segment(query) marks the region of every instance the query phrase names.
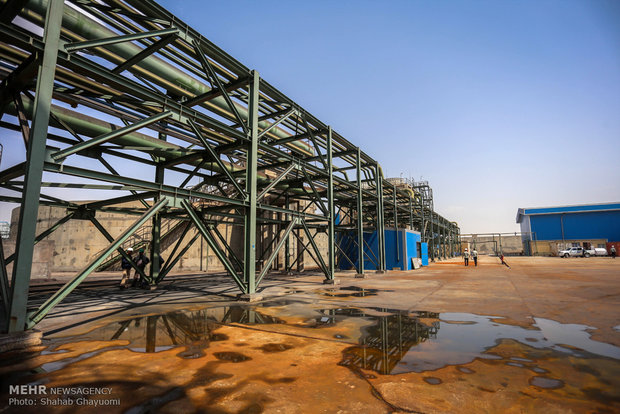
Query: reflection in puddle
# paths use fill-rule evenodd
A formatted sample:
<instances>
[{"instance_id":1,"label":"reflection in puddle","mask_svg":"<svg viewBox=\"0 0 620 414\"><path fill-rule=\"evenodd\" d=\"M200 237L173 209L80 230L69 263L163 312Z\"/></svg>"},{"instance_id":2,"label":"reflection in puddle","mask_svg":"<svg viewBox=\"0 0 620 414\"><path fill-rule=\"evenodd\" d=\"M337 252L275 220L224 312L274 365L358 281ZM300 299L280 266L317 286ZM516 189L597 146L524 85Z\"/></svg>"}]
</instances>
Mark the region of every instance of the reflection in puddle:
<instances>
[{"instance_id":1,"label":"reflection in puddle","mask_svg":"<svg viewBox=\"0 0 620 414\"><path fill-rule=\"evenodd\" d=\"M284 336L269 342L255 344L232 341L219 330L223 324L276 332L314 338L349 343L349 347L343 350L340 364L353 370L363 378L372 379L378 374L419 373L438 370L449 365L455 366L461 380L475 380L477 372L466 365L476 360L496 360L493 366L499 369L518 370L529 378L529 388L541 390L569 389L570 372L578 371L599 378L612 377L620 358L620 348L592 340L585 325L561 324L547 319L535 318L535 325L529 329L502 323L503 318L465 313L449 313L417 312L380 308L337 307L321 309L303 302L284 299L255 304L218 307L194 311L181 310L113 323L72 339L77 340L124 340L128 344L120 347L118 343L74 357L47 363L42 366L44 371L58 371L68 365L113 349L129 349L135 352L154 353L179 347L172 355L185 360L198 359L210 355L217 359L216 364L242 364L255 358L256 349L270 358L299 358L295 343ZM582 390L591 394L588 398L598 401L612 401L613 396L596 385ZM448 380L437 372L421 378L429 386L444 387ZM547 365L550 352L554 361L567 361L573 371L556 370ZM597 356L611 360L609 371L598 363L591 363ZM295 381L292 376L283 378L266 377L265 381ZM223 347L208 348L215 342L223 342ZM297 366L298 359L291 359L291 366ZM481 391L496 392L484 387L477 387ZM52 346L45 353L58 352ZM515 341L512 346L504 340ZM545 357L537 350L545 350ZM354 294L368 292L355 290Z\"/></svg>"},{"instance_id":2,"label":"reflection in puddle","mask_svg":"<svg viewBox=\"0 0 620 414\"><path fill-rule=\"evenodd\" d=\"M211 342L228 340L228 336L215 331L224 323L231 323L247 325L262 324L279 324L285 322L277 318L267 315L247 306L231 306L225 307L211 308L192 312L186 311L177 311L159 315L155 315L132 319L111 324L94 330L78 338L84 340L126 340L130 342L126 348L136 352L155 353L171 349L180 346L186 346L185 350L177 354L180 358L189 359L199 358L205 355L204 349L208 348ZM44 365L45 371L52 371L62 368L72 361L62 361ZM85 358L93 355L85 354L79 358Z\"/></svg>"},{"instance_id":3,"label":"reflection in puddle","mask_svg":"<svg viewBox=\"0 0 620 414\"><path fill-rule=\"evenodd\" d=\"M322 292L321 294L325 296L336 297L340 298L349 297L359 297L376 296L380 289L369 289L356 286L346 286L348 287L343 287L331 289ZM390 292L390 290L384 290L384 292ZM353 291L355 293L349 293Z\"/></svg>"},{"instance_id":4,"label":"reflection in puddle","mask_svg":"<svg viewBox=\"0 0 620 414\"><path fill-rule=\"evenodd\" d=\"M414 312L381 308L366 308L347 307L318 310L311 323L302 326L313 330L335 326L349 319L362 319L365 324L359 337L337 333L332 338L358 343L344 350L341 365L375 371L382 374L394 374L435 370L450 365L463 365L478 359L504 359L490 351L504 339L510 339L537 349L550 349L579 358L587 358L593 354L620 360L620 347L591 340L584 325L562 324L547 319L535 318L537 330L501 324L502 318L463 313L450 313ZM285 307L298 303L284 300L255 305L210 308L197 311L178 311L119 322L95 330L83 336L87 339L108 340L129 340L128 348L136 352L154 353L180 346L186 346L177 356L186 359L201 358L211 342L224 341L229 338L216 330L223 324L257 325L262 324L285 324L285 320L259 312L262 307ZM531 359L514 356L506 360L505 365L530 370L540 374L548 372ZM286 343L273 343L258 347L266 353L278 353L291 349ZM68 361L51 363L44 368L48 371L63 368Z\"/></svg>"},{"instance_id":5,"label":"reflection in puddle","mask_svg":"<svg viewBox=\"0 0 620 414\"><path fill-rule=\"evenodd\" d=\"M620 360L620 347L591 340L584 325L563 324L540 318L535 318L538 331L511 325L502 325L497 323L498 317L459 313L432 314L427 312L419 312L412 314L402 311L375 309L382 312L392 312L386 316L371 316L358 309L337 309L328 311L331 319L323 323L337 323L339 315L368 318L375 321L374 325L364 328L358 345L351 347L344 351L342 365L372 370L382 374L395 374L407 372L421 372L438 369L448 365L461 365L469 363L476 359L501 359L503 358L488 351L506 338L540 349L550 349L581 358L586 358L596 355ZM528 368L536 372L545 371L530 364L535 361L526 358L512 357L513 362L506 362L509 366Z\"/></svg>"}]
</instances>

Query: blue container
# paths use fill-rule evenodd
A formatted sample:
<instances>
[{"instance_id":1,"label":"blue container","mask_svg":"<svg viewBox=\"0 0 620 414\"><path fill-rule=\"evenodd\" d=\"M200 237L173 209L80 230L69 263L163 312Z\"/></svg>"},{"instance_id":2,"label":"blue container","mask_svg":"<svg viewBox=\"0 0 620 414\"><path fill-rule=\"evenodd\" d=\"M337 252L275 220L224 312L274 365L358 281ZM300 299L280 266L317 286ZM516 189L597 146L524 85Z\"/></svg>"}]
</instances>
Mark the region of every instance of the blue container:
<instances>
[{"instance_id":1,"label":"blue container","mask_svg":"<svg viewBox=\"0 0 620 414\"><path fill-rule=\"evenodd\" d=\"M428 266L428 247L427 243L420 243L421 237L419 232L403 229L385 229L385 235L386 257L386 268L389 270L395 269L406 270L413 270L412 258L420 258L423 266ZM339 233L336 242L339 247L339 267L342 271L357 268L358 260L357 234L354 230L353 232ZM378 247L377 232L364 232L364 268L368 270L376 270L378 266Z\"/></svg>"}]
</instances>

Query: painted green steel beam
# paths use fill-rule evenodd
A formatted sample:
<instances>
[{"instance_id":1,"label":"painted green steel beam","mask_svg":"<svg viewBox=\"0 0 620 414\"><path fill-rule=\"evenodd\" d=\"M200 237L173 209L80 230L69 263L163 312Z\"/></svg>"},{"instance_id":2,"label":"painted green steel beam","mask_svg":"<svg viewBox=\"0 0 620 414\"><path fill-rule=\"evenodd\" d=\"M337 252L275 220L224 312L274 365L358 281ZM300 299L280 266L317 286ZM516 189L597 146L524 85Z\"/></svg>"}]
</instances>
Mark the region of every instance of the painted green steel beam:
<instances>
[{"instance_id":1,"label":"painted green steel beam","mask_svg":"<svg viewBox=\"0 0 620 414\"><path fill-rule=\"evenodd\" d=\"M292 164L278 176L271 181L267 187L265 187L257 197L257 201L259 201L274 187L287 175L294 169L297 168L297 164Z\"/></svg>"},{"instance_id":2,"label":"painted green steel beam","mask_svg":"<svg viewBox=\"0 0 620 414\"><path fill-rule=\"evenodd\" d=\"M218 166L226 176L242 198L246 198L246 193L237 182L230 172L229 169L224 166L218 154L216 154L212 147L200 131L196 124L192 120L188 120L188 123L207 151Z\"/></svg>"},{"instance_id":3,"label":"painted green steel beam","mask_svg":"<svg viewBox=\"0 0 620 414\"><path fill-rule=\"evenodd\" d=\"M233 250L228 243L225 238L217 228L217 225L213 225L208 229L214 233L228 254L228 255L233 261L237 266L237 267L241 272L244 268L244 265L237 255Z\"/></svg>"},{"instance_id":4,"label":"painted green steel beam","mask_svg":"<svg viewBox=\"0 0 620 414\"><path fill-rule=\"evenodd\" d=\"M0 293L2 301L2 314L4 315L8 314L9 310L9 306L10 290L6 265L7 265L4 254L3 240L0 237ZM0 321L0 329L4 329L4 325L7 321Z\"/></svg>"},{"instance_id":5,"label":"painted green steel beam","mask_svg":"<svg viewBox=\"0 0 620 414\"><path fill-rule=\"evenodd\" d=\"M185 95L190 91L197 94L206 92L211 89L205 84L190 76L164 60L150 55L131 69L174 92ZM65 17L64 25L67 30L72 30L81 36L98 38L114 36L113 32L98 22L84 15L69 9ZM107 51L113 56L112 60L128 60L141 50L137 45L128 42L108 46ZM180 32L178 36L191 44L197 38L204 49L205 40L201 36L195 37L187 33L191 28L179 26ZM228 113L221 110L227 107L222 98L209 108L220 116L229 117ZM40 12L43 0L31 0L30 7L36 12ZM278 129L275 134L280 138L284 138L289 135ZM80 56L75 55L66 61L68 66ZM245 118L245 108L239 108L241 116ZM300 149L307 150L305 144L296 144ZM235 61L229 59L227 63ZM178 22L177 17L173 21ZM266 125L259 125L265 128Z\"/></svg>"},{"instance_id":6,"label":"painted green steel beam","mask_svg":"<svg viewBox=\"0 0 620 414\"><path fill-rule=\"evenodd\" d=\"M192 107L198 104L206 103L207 102L222 95L223 95L224 91L229 92L240 88L243 86L247 85L250 80L251 79L246 76L238 79L229 83L221 90L212 90L196 96L187 100L183 102L183 105L187 107Z\"/></svg>"},{"instance_id":7,"label":"painted green steel beam","mask_svg":"<svg viewBox=\"0 0 620 414\"><path fill-rule=\"evenodd\" d=\"M187 198L192 197L222 202L234 205L243 206L247 203L240 200L218 196L211 194L195 191L183 189L170 185L158 185L150 181L145 181L123 176L115 175L69 166L65 166L55 163L48 163L46 162L44 166L45 171L52 172L62 173L79 177L128 185L136 187L148 191L160 191L167 195L174 196L178 196L182 198Z\"/></svg>"},{"instance_id":8,"label":"painted green steel beam","mask_svg":"<svg viewBox=\"0 0 620 414\"><path fill-rule=\"evenodd\" d=\"M9 332L24 331L26 322L26 312L33 254L36 222L33 218L38 216L38 209L46 142L53 88L63 11L63 0L49 0L45 21L43 38L45 44L37 78L34 108L31 131L26 157L25 180L21 204L16 245L16 257L13 270L7 328Z\"/></svg>"},{"instance_id":9,"label":"painted green steel beam","mask_svg":"<svg viewBox=\"0 0 620 414\"><path fill-rule=\"evenodd\" d=\"M168 260L165 264L164 269L161 270L159 276L155 279L155 283L159 283L167 274L174 266L181 257L181 253L180 255L175 257L177 251L181 245L184 238L191 228L191 224L188 220L180 235L178 236L177 240L173 249L168 256ZM200 233L196 232L195 238L200 237Z\"/></svg>"},{"instance_id":10,"label":"painted green steel beam","mask_svg":"<svg viewBox=\"0 0 620 414\"><path fill-rule=\"evenodd\" d=\"M284 233L270 256L264 264L262 269L258 277L256 282L257 286L259 285L265 275L268 271L275 258L278 254L284 244L285 240L289 237L290 233L293 229L297 222L297 218L296 220L295 216L286 228Z\"/></svg>"},{"instance_id":11,"label":"painted green steel beam","mask_svg":"<svg viewBox=\"0 0 620 414\"><path fill-rule=\"evenodd\" d=\"M290 117L295 114L297 114L297 110L295 108L291 109L282 116L273 122L266 128L259 133L258 135L258 139L260 139L281 123ZM277 142L279 141L274 141Z\"/></svg>"},{"instance_id":12,"label":"painted green steel beam","mask_svg":"<svg viewBox=\"0 0 620 414\"><path fill-rule=\"evenodd\" d=\"M385 251L385 235L383 201L383 182L381 170L378 162L375 166L376 190L376 197L377 201L376 205L377 215L376 227L378 242L379 263L378 272L385 272L386 268Z\"/></svg>"},{"instance_id":13,"label":"painted green steel beam","mask_svg":"<svg viewBox=\"0 0 620 414\"><path fill-rule=\"evenodd\" d=\"M28 315L28 321L25 327L31 328L39 322L60 302L68 295L93 271L114 251L118 249L122 244L126 240L139 228L168 203L168 198L163 198L128 228L119 236L97 257L93 260L75 277L61 288L36 310Z\"/></svg>"},{"instance_id":14,"label":"painted green steel beam","mask_svg":"<svg viewBox=\"0 0 620 414\"><path fill-rule=\"evenodd\" d=\"M127 60L113 69L112 70L113 73L119 74L138 63L147 57L155 53L159 50L175 40L176 36L173 34L169 34L171 35L166 35L162 38L149 46L131 58ZM174 33L178 33L178 29L172 29L177 31Z\"/></svg>"},{"instance_id":15,"label":"painted green steel beam","mask_svg":"<svg viewBox=\"0 0 620 414\"><path fill-rule=\"evenodd\" d=\"M158 193L155 191L149 191L140 193L124 196L88 203L83 205L77 208L82 207L89 210L96 210L106 206L130 202L132 201L149 199L154 197Z\"/></svg>"},{"instance_id":16,"label":"painted green steel beam","mask_svg":"<svg viewBox=\"0 0 620 414\"><path fill-rule=\"evenodd\" d=\"M305 178L306 178L306 182L310 185L312 192L315 196L314 200L319 201L316 203L326 217L329 217L330 213L329 212L329 207L325 205L321 196L318 192L314 183L312 179L307 172L306 168L302 166L301 169ZM326 196L329 197L329 192L330 191L326 190ZM333 198L333 191L332 196Z\"/></svg>"},{"instance_id":17,"label":"painted green steel beam","mask_svg":"<svg viewBox=\"0 0 620 414\"><path fill-rule=\"evenodd\" d=\"M356 167L357 189L357 228L358 250L358 261L357 272L360 276L364 274L364 249L363 218L363 192L361 182L361 152L360 148L357 148Z\"/></svg>"},{"instance_id":18,"label":"painted green steel beam","mask_svg":"<svg viewBox=\"0 0 620 414\"><path fill-rule=\"evenodd\" d=\"M308 238L309 242L313 249L317 257L314 261L318 260L317 265L318 263L325 275L326 279L330 279L328 266L323 259L320 251L317 246L313 236L310 231L305 221L302 218L301 223L303 228ZM330 242L328 239L328 245ZM332 244L333 247L333 243Z\"/></svg>"},{"instance_id":19,"label":"painted green steel beam","mask_svg":"<svg viewBox=\"0 0 620 414\"><path fill-rule=\"evenodd\" d=\"M26 168L26 162L22 162L11 167L9 167L4 170L0 172L0 185L4 183L24 175Z\"/></svg>"},{"instance_id":20,"label":"painted green steel beam","mask_svg":"<svg viewBox=\"0 0 620 414\"><path fill-rule=\"evenodd\" d=\"M328 273L325 277L329 280L334 280L335 272L335 235L334 231L335 223L334 189L333 165L332 152L332 130L331 126L328 126L327 141L327 165L328 183L327 190L328 212Z\"/></svg>"},{"instance_id":21,"label":"painted green steel beam","mask_svg":"<svg viewBox=\"0 0 620 414\"><path fill-rule=\"evenodd\" d=\"M147 38L178 34L179 30L176 28L169 28L167 29L124 35L117 36L78 42L68 43L64 45L64 50L71 53L77 51L89 48L104 46Z\"/></svg>"},{"instance_id":22,"label":"painted green steel beam","mask_svg":"<svg viewBox=\"0 0 620 414\"><path fill-rule=\"evenodd\" d=\"M260 84L261 80L257 71L252 71L253 79L250 84L249 105L248 111L249 125L249 137L250 141L247 151L246 174L246 190L248 205L246 208L246 215L244 227L245 238L244 243L244 280L247 284L247 294L252 294L256 293L256 232L257 200L257 169L258 145L259 141L258 136L258 113Z\"/></svg>"},{"instance_id":23,"label":"painted green steel beam","mask_svg":"<svg viewBox=\"0 0 620 414\"><path fill-rule=\"evenodd\" d=\"M203 69L217 85L218 90L222 91L222 95L224 98L228 106L243 129L244 133L247 135L249 131L247 126L241 116L236 106L232 101L230 97L226 91L219 78L212 66L209 62L207 58L204 54L198 41L194 40L193 43L194 50Z\"/></svg>"},{"instance_id":24,"label":"painted green steel beam","mask_svg":"<svg viewBox=\"0 0 620 414\"><path fill-rule=\"evenodd\" d=\"M284 254L284 269L287 274L291 271L290 254L290 235L285 239ZM290 208L290 198L288 194L285 194L285 207L288 211ZM289 219L290 215L285 213L283 216L285 219Z\"/></svg>"},{"instance_id":25,"label":"painted green steel beam","mask_svg":"<svg viewBox=\"0 0 620 414\"><path fill-rule=\"evenodd\" d=\"M160 271L158 276L155 280L156 284L160 283L165 277L174 267L183 256L191 247L200 236L201 238L201 233L197 232L188 242L175 258L174 253L171 256L171 261L165 265L165 267Z\"/></svg>"},{"instance_id":26,"label":"painted green steel beam","mask_svg":"<svg viewBox=\"0 0 620 414\"><path fill-rule=\"evenodd\" d=\"M159 277L162 263L161 262L160 241L161 234L162 216L160 213L156 213L152 218L151 240L150 247L150 259L151 264L148 277L146 279L152 287L156 282ZM155 170L154 182L159 185L163 185L164 184L166 168L162 165L162 160L158 157L154 157L157 163ZM167 136L164 132L159 132L158 137L161 141L167 141ZM158 191L154 198L153 202L156 203L161 199L161 195Z\"/></svg>"},{"instance_id":27,"label":"painted green steel beam","mask_svg":"<svg viewBox=\"0 0 620 414\"><path fill-rule=\"evenodd\" d=\"M187 213L194 225L212 249L224 267L232 277L239 288L243 293L247 293L248 288L238 277L233 265L226 256L225 252L222 251L195 210L187 200L182 200L181 204Z\"/></svg>"},{"instance_id":28,"label":"painted green steel beam","mask_svg":"<svg viewBox=\"0 0 620 414\"><path fill-rule=\"evenodd\" d=\"M133 259L127 254L123 248L119 246L116 250L120 255L130 263L132 267L144 280L149 280L143 270L139 268ZM89 217L91 222L108 241L109 243L113 243L114 239L111 235L103 226L94 216Z\"/></svg>"},{"instance_id":29,"label":"painted green steel beam","mask_svg":"<svg viewBox=\"0 0 620 414\"><path fill-rule=\"evenodd\" d=\"M149 117L130 125L92 139L76 144L71 147L52 153L51 156L54 160L58 160L63 159L70 155L85 149L105 143L114 139L130 133L154 123L158 122L173 115L171 111L165 111L156 115Z\"/></svg>"},{"instance_id":30,"label":"painted green steel beam","mask_svg":"<svg viewBox=\"0 0 620 414\"><path fill-rule=\"evenodd\" d=\"M33 246L35 245L48 236L52 233L62 225L74 217L75 213L76 212L72 212L67 215L59 220L53 225L35 237ZM14 260L16 253L10 254L10 256L6 258L6 264L10 264Z\"/></svg>"}]
</instances>

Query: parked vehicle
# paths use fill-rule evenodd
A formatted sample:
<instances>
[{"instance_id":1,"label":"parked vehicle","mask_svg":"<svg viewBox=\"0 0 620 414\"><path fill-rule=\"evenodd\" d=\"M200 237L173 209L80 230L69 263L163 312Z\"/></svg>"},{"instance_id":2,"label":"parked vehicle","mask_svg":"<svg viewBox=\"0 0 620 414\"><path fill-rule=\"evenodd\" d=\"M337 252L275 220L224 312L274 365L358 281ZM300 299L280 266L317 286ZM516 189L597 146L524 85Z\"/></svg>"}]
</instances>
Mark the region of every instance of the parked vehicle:
<instances>
[{"instance_id":1,"label":"parked vehicle","mask_svg":"<svg viewBox=\"0 0 620 414\"><path fill-rule=\"evenodd\" d=\"M558 255L565 258L572 257L581 257L585 256L583 247L571 247L571 248L559 251Z\"/></svg>"},{"instance_id":2,"label":"parked vehicle","mask_svg":"<svg viewBox=\"0 0 620 414\"><path fill-rule=\"evenodd\" d=\"M587 250L581 247L571 247L571 248L559 251L558 255L565 258L572 257L580 257L601 256L607 256L607 251L603 248L596 248Z\"/></svg>"}]
</instances>

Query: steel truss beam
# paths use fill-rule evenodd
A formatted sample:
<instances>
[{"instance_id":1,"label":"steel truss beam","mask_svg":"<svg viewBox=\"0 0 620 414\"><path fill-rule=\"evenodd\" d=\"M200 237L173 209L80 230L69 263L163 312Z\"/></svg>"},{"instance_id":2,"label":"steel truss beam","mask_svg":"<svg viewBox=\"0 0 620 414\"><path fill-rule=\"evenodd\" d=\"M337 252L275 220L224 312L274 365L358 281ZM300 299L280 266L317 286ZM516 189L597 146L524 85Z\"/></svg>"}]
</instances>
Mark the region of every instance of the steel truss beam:
<instances>
[{"instance_id":1,"label":"steel truss beam","mask_svg":"<svg viewBox=\"0 0 620 414\"><path fill-rule=\"evenodd\" d=\"M302 264L305 251L324 273L326 283L334 282L337 259L336 232L353 232L359 259L357 273L364 273L364 258L375 262L379 271L386 271L384 230L387 222L396 227L418 229L429 243L434 260L438 240L445 258L459 228L434 212L430 187L399 187L385 180L378 162L313 115L152 0L114 0L110 3L54 0L6 1L0 13L0 111L5 114L0 127L20 131L27 145L26 159L0 172L0 201L20 203L16 253L5 259L0 253L0 278L3 303L8 304L6 330L18 331L37 323L113 251L125 256L118 238L114 241L96 217L97 212L111 212L140 217L121 236L126 238L144 222L151 220L150 242L151 269L142 276L153 285L162 281L199 237L203 237L242 293L251 295L257 292L283 248L285 271ZM26 313L34 244L51 235L62 223L76 217L90 219L111 243L104 252L32 315ZM39 205L67 209L64 218L36 236L34 223ZM169 245L175 245L162 267L159 261L163 226L168 219L186 222ZM217 225L243 226L243 258L237 256ZM71 202L77 191L107 190L109 197L81 205ZM266 250L264 244L257 245L257 234L272 226L280 230ZM378 232L379 250L376 255L363 238L365 230ZM17 15L43 30L43 36L18 25ZM328 237L327 249L321 251L313 237L324 232ZM290 257L292 237L299 241L298 255L293 262ZM256 247L268 257L257 273ZM41 194L41 187L52 188L59 193ZM10 282L5 267L14 264ZM43 172L53 177L43 183ZM309 239L302 242L301 231Z\"/></svg>"}]
</instances>

